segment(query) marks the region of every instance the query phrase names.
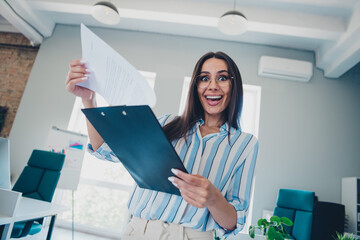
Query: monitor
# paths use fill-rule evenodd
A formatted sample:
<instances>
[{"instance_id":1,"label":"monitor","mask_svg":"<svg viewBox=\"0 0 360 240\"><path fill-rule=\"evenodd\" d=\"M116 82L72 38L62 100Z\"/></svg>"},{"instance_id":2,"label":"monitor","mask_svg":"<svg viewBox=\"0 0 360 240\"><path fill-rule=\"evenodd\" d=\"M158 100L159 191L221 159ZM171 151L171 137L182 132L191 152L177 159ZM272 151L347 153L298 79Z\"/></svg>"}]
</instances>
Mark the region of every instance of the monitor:
<instances>
[{"instance_id":1,"label":"monitor","mask_svg":"<svg viewBox=\"0 0 360 240\"><path fill-rule=\"evenodd\" d=\"M10 190L11 186L10 181L10 144L8 139L0 137L0 188Z\"/></svg>"}]
</instances>

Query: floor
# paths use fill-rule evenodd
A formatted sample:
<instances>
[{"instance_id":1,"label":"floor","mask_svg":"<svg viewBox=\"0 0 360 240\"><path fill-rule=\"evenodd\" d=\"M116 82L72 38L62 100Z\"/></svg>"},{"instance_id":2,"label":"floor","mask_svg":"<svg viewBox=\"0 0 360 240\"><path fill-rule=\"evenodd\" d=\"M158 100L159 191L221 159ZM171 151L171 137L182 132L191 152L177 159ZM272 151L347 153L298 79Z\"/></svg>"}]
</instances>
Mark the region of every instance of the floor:
<instances>
[{"instance_id":1,"label":"floor","mask_svg":"<svg viewBox=\"0 0 360 240\"><path fill-rule=\"evenodd\" d=\"M112 239L93 235L80 232L74 232L74 239L72 237L72 231L69 229L62 228L58 227L55 227L53 231L52 240L112 240Z\"/></svg>"}]
</instances>

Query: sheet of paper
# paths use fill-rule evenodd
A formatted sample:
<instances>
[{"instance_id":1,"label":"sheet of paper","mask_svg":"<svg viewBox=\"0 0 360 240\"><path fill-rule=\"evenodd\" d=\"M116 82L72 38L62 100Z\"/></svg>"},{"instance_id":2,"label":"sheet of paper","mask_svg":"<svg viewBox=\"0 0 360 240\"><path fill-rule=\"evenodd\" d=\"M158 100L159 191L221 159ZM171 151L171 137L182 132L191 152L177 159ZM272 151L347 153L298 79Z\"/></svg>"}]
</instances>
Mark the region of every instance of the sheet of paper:
<instances>
[{"instance_id":1,"label":"sheet of paper","mask_svg":"<svg viewBox=\"0 0 360 240\"><path fill-rule=\"evenodd\" d=\"M90 30L85 25L81 24L81 33L82 57L86 62L86 66L91 70L90 77L88 80L78 85L91 89L99 94L111 105L149 105L150 107L154 107L156 102L156 97L154 92L144 77L124 58Z\"/></svg>"}]
</instances>

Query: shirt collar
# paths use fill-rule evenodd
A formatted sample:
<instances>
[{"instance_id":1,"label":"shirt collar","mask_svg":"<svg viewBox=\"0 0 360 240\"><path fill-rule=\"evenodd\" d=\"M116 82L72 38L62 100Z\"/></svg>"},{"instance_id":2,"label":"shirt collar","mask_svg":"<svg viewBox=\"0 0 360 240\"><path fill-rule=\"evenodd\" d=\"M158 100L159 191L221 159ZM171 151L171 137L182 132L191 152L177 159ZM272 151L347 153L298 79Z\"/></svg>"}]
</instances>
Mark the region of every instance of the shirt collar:
<instances>
[{"instance_id":1,"label":"shirt collar","mask_svg":"<svg viewBox=\"0 0 360 240\"><path fill-rule=\"evenodd\" d=\"M229 125L227 122L223 124L220 128L220 133L228 133L229 131ZM198 124L195 124L199 127L203 125L204 124L204 120L201 118L198 120L197 121ZM230 127L231 131L232 132L234 131L232 130L236 130L232 127Z\"/></svg>"}]
</instances>

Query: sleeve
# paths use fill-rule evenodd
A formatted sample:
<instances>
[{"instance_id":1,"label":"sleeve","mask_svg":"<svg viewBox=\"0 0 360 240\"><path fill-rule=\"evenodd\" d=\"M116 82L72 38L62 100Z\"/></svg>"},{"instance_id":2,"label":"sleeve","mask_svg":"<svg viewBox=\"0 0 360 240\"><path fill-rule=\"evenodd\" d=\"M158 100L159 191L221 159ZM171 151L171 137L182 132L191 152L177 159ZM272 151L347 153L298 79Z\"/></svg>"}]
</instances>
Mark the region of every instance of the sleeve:
<instances>
[{"instance_id":1,"label":"sleeve","mask_svg":"<svg viewBox=\"0 0 360 240\"><path fill-rule=\"evenodd\" d=\"M164 115L158 118L159 123L161 126L162 127L163 127L170 122L177 118L179 116L177 116L173 114L168 114Z\"/></svg>"},{"instance_id":2,"label":"sleeve","mask_svg":"<svg viewBox=\"0 0 360 240\"><path fill-rule=\"evenodd\" d=\"M120 162L120 161L113 152L108 145L104 142L96 151L94 151L91 144L89 143L87 147L88 152L99 159L113 162L117 163Z\"/></svg>"},{"instance_id":3,"label":"sleeve","mask_svg":"<svg viewBox=\"0 0 360 240\"><path fill-rule=\"evenodd\" d=\"M235 230L230 231L221 227L220 225L216 224L215 228L217 228L218 232L222 234L226 237L232 234L235 235L241 231L244 227L249 210L250 199L254 173L258 150L258 143L257 138L253 137L252 143L249 151L246 157L234 172L233 176L231 178L228 190L227 191L225 197L230 204L234 206L237 214L237 221Z\"/></svg>"}]
</instances>

